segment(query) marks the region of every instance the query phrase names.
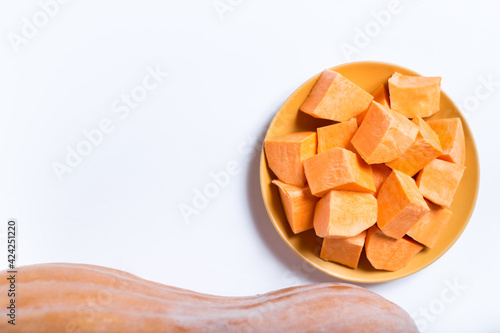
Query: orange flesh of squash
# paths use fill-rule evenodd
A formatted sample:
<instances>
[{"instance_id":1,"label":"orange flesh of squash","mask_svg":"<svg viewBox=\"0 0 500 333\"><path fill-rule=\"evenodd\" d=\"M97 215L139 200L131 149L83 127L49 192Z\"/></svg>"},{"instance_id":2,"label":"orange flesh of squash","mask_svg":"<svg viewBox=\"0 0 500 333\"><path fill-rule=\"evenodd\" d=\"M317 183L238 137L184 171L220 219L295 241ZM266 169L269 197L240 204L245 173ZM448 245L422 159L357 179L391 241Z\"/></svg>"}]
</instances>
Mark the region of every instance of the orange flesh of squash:
<instances>
[{"instance_id":1,"label":"orange flesh of squash","mask_svg":"<svg viewBox=\"0 0 500 333\"><path fill-rule=\"evenodd\" d=\"M273 180L272 183L278 186L282 203L285 213L287 219L293 232L296 234L313 228L313 221L315 205L319 199L312 195L308 186L300 187L290 185L278 180Z\"/></svg>"},{"instance_id":2,"label":"orange flesh of squash","mask_svg":"<svg viewBox=\"0 0 500 333\"><path fill-rule=\"evenodd\" d=\"M377 201L374 196L368 193L364 193L351 191L341 191L333 190L323 197L316 205L314 217L314 228L317 236L324 238L325 237L339 238L356 236L377 222Z\"/></svg>"},{"instance_id":3,"label":"orange flesh of squash","mask_svg":"<svg viewBox=\"0 0 500 333\"><path fill-rule=\"evenodd\" d=\"M449 209L465 168L465 138L461 118L422 120L440 110L441 78L408 76L394 73L387 83L379 86L371 95L336 71L324 70L299 110L311 116L341 122L318 128L316 132L293 133L266 140L264 147L269 167L280 180L271 181L278 186L285 214L292 230L295 234L314 228L317 235L324 238L320 258L356 268L364 245L368 259L376 269L395 271L404 267L425 246L433 248L451 219L452 213Z\"/></svg>"},{"instance_id":4,"label":"orange flesh of squash","mask_svg":"<svg viewBox=\"0 0 500 333\"><path fill-rule=\"evenodd\" d=\"M430 202L427 203L431 211L428 213L407 232L406 234L416 241L432 249L440 237L451 219L452 213L449 209L441 207Z\"/></svg>"},{"instance_id":5,"label":"orange flesh of squash","mask_svg":"<svg viewBox=\"0 0 500 333\"><path fill-rule=\"evenodd\" d=\"M352 237L335 239L333 238L324 238L320 254L320 257L326 260L339 263L350 267L356 269L358 265L359 260L364 244L366 235L366 231L364 231L356 236Z\"/></svg>"},{"instance_id":6,"label":"orange flesh of squash","mask_svg":"<svg viewBox=\"0 0 500 333\"><path fill-rule=\"evenodd\" d=\"M375 188L371 166L367 165L361 158L351 151L341 148L333 148L313 156L304 161L304 168L307 180L313 195L321 197L333 189L366 192L371 193L375 192Z\"/></svg>"},{"instance_id":7,"label":"orange flesh of squash","mask_svg":"<svg viewBox=\"0 0 500 333\"><path fill-rule=\"evenodd\" d=\"M368 230L365 242L365 250L367 258L375 269L391 271L396 271L404 268L415 255L423 249L423 246L408 237L404 237L399 239L395 239L387 236L375 225Z\"/></svg>"},{"instance_id":8,"label":"orange flesh of squash","mask_svg":"<svg viewBox=\"0 0 500 333\"><path fill-rule=\"evenodd\" d=\"M465 143L465 138L462 123L460 118L451 118L445 119L428 120L427 122L432 129L436 132L440 140L442 146L443 154L438 157L440 159L461 165L465 165L466 152Z\"/></svg>"},{"instance_id":9,"label":"orange flesh of squash","mask_svg":"<svg viewBox=\"0 0 500 333\"><path fill-rule=\"evenodd\" d=\"M403 240L393 255L389 260L385 266L384 270L391 271L396 271L401 269L405 267L414 256L423 249L423 246L419 244L410 238L409 237L405 237L399 240Z\"/></svg>"},{"instance_id":10,"label":"orange flesh of squash","mask_svg":"<svg viewBox=\"0 0 500 333\"><path fill-rule=\"evenodd\" d=\"M414 142L418 133L418 127L405 117L398 113L376 102L373 101L364 120L351 141L356 150L368 164L384 163L392 161L402 155Z\"/></svg>"},{"instance_id":11,"label":"orange flesh of squash","mask_svg":"<svg viewBox=\"0 0 500 333\"><path fill-rule=\"evenodd\" d=\"M385 84L380 85L372 94L374 99L373 100L378 103L387 107L390 108L390 105L389 94ZM368 111L368 109L361 113L356 116L357 125L360 126L364 119Z\"/></svg>"},{"instance_id":12,"label":"orange flesh of squash","mask_svg":"<svg viewBox=\"0 0 500 333\"><path fill-rule=\"evenodd\" d=\"M444 207L450 207L455 193L465 170L465 166L460 165L438 159L435 159L422 169L417 176L416 183L421 193L425 198L434 203Z\"/></svg>"},{"instance_id":13,"label":"orange flesh of squash","mask_svg":"<svg viewBox=\"0 0 500 333\"><path fill-rule=\"evenodd\" d=\"M350 142L353 136L358 128L355 117L349 120L349 121L326 126L317 128L318 142L318 154L332 148L343 148L355 152L354 148Z\"/></svg>"},{"instance_id":14,"label":"orange flesh of squash","mask_svg":"<svg viewBox=\"0 0 500 333\"><path fill-rule=\"evenodd\" d=\"M419 127L419 132L415 141L401 156L394 160L385 164L391 168L398 170L410 176L414 176L419 171L430 162L442 154L442 148L438 136L426 122L418 116L413 119L412 122Z\"/></svg>"},{"instance_id":15,"label":"orange flesh of squash","mask_svg":"<svg viewBox=\"0 0 500 333\"><path fill-rule=\"evenodd\" d=\"M340 74L330 70L325 70L320 76L307 98L300 107L300 110L316 118L328 119L341 122L346 121L366 110L374 97L365 91L360 87Z\"/></svg>"},{"instance_id":16,"label":"orange flesh of squash","mask_svg":"<svg viewBox=\"0 0 500 333\"><path fill-rule=\"evenodd\" d=\"M402 75L398 73L394 73L392 77L388 81L390 97L390 105L393 110L402 114L408 118L413 118L417 116L424 117L430 116L439 111L440 103L440 95L441 91L440 87L441 81L441 77L423 77Z\"/></svg>"},{"instance_id":17,"label":"orange flesh of squash","mask_svg":"<svg viewBox=\"0 0 500 333\"><path fill-rule=\"evenodd\" d=\"M398 239L404 236L423 216L429 212L429 208L416 185L414 179L407 175L394 169L382 186L377 197L378 207L378 215L377 226L388 236Z\"/></svg>"},{"instance_id":18,"label":"orange flesh of squash","mask_svg":"<svg viewBox=\"0 0 500 333\"><path fill-rule=\"evenodd\" d=\"M371 165L376 191L374 194L376 198L382 185L390 174L391 174L392 170L384 164L373 164Z\"/></svg>"},{"instance_id":19,"label":"orange flesh of squash","mask_svg":"<svg viewBox=\"0 0 500 333\"><path fill-rule=\"evenodd\" d=\"M285 135L265 140L265 151L269 167L276 175L280 180L288 184L298 186L304 186L306 182L303 165L304 160L316 154L317 150L317 136L316 132L300 132Z\"/></svg>"}]
</instances>

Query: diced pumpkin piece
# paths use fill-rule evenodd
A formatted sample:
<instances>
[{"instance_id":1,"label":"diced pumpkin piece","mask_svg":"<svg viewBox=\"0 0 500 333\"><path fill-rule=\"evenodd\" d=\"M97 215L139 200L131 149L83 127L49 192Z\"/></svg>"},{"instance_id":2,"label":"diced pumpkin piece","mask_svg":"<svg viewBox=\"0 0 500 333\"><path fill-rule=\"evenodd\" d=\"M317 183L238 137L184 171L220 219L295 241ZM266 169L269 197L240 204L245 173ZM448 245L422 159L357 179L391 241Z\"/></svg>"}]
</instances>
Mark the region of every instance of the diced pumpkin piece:
<instances>
[{"instance_id":1,"label":"diced pumpkin piece","mask_svg":"<svg viewBox=\"0 0 500 333\"><path fill-rule=\"evenodd\" d=\"M377 218L377 201L374 196L368 193L364 193L351 191L342 191L332 190L317 203L314 216L314 228L317 236L324 238L325 237L339 238L356 236L374 224Z\"/></svg>"},{"instance_id":2,"label":"diced pumpkin piece","mask_svg":"<svg viewBox=\"0 0 500 333\"><path fill-rule=\"evenodd\" d=\"M418 175L416 181L416 183L421 193L426 199L444 207L450 207L455 193L465 170L465 166L460 165L442 160L438 159L435 159L422 169Z\"/></svg>"},{"instance_id":3,"label":"diced pumpkin piece","mask_svg":"<svg viewBox=\"0 0 500 333\"><path fill-rule=\"evenodd\" d=\"M385 84L383 84L373 92L374 101L378 102L378 103L387 107L390 108L390 100L389 93Z\"/></svg>"},{"instance_id":4,"label":"diced pumpkin piece","mask_svg":"<svg viewBox=\"0 0 500 333\"><path fill-rule=\"evenodd\" d=\"M362 112L366 110L374 97L357 85L340 74L331 70L325 70L320 76L306 99L300 107L300 110L316 118L328 119L341 122L346 121Z\"/></svg>"},{"instance_id":5,"label":"diced pumpkin piece","mask_svg":"<svg viewBox=\"0 0 500 333\"><path fill-rule=\"evenodd\" d=\"M462 123L460 118L450 118L448 119L438 119L428 120L427 122L432 129L436 132L440 140L442 146L443 154L438 157L440 159L461 165L465 165L466 152L465 139Z\"/></svg>"},{"instance_id":6,"label":"diced pumpkin piece","mask_svg":"<svg viewBox=\"0 0 500 333\"><path fill-rule=\"evenodd\" d=\"M356 269L358 265L359 259L364 245L366 234L366 230L361 233L353 237L341 238L336 239L334 238L325 238L324 237L320 254L320 257L326 260L339 263L350 267Z\"/></svg>"},{"instance_id":7,"label":"diced pumpkin piece","mask_svg":"<svg viewBox=\"0 0 500 333\"><path fill-rule=\"evenodd\" d=\"M390 108L389 94L385 84L380 85L372 94L374 99L372 99L380 104ZM357 125L360 126L366 115L368 111L368 109L361 113L356 116Z\"/></svg>"},{"instance_id":8,"label":"diced pumpkin piece","mask_svg":"<svg viewBox=\"0 0 500 333\"><path fill-rule=\"evenodd\" d=\"M308 158L304 162L304 169L309 186L313 195L321 197L333 189L366 192L371 193L375 192L375 187L371 167L364 162L358 155L348 150L341 148L333 148Z\"/></svg>"},{"instance_id":9,"label":"diced pumpkin piece","mask_svg":"<svg viewBox=\"0 0 500 333\"><path fill-rule=\"evenodd\" d=\"M404 268L415 255L423 249L423 246L408 237L397 239L392 238L386 235L375 225L369 229L368 228L365 244L365 250L367 258L375 269L391 271L396 271Z\"/></svg>"},{"instance_id":10,"label":"diced pumpkin piece","mask_svg":"<svg viewBox=\"0 0 500 333\"><path fill-rule=\"evenodd\" d=\"M391 174L392 170L384 164L373 164L371 165L376 191L374 194L376 198L382 185L390 174Z\"/></svg>"},{"instance_id":11,"label":"diced pumpkin piece","mask_svg":"<svg viewBox=\"0 0 500 333\"><path fill-rule=\"evenodd\" d=\"M317 128L318 142L318 154L332 148L344 148L355 152L354 148L350 142L353 136L358 128L355 117L349 120L349 121L326 126Z\"/></svg>"},{"instance_id":12,"label":"diced pumpkin piece","mask_svg":"<svg viewBox=\"0 0 500 333\"><path fill-rule=\"evenodd\" d=\"M415 224L426 214L430 211L413 178L397 170L393 170L382 186L377 197L378 205L378 215L377 226L388 236L398 239L404 236L411 228Z\"/></svg>"},{"instance_id":13,"label":"diced pumpkin piece","mask_svg":"<svg viewBox=\"0 0 500 333\"><path fill-rule=\"evenodd\" d=\"M358 127L361 126L362 123L365 118L367 113L368 113L368 109L359 114L355 117L357 124Z\"/></svg>"},{"instance_id":14,"label":"diced pumpkin piece","mask_svg":"<svg viewBox=\"0 0 500 333\"><path fill-rule=\"evenodd\" d=\"M265 151L269 167L281 181L291 185L299 186L303 186L306 182L303 166L303 161L308 158L316 154L317 150L317 136L316 132L301 132L297 133L288 134L265 140Z\"/></svg>"},{"instance_id":15,"label":"diced pumpkin piece","mask_svg":"<svg viewBox=\"0 0 500 333\"><path fill-rule=\"evenodd\" d=\"M452 212L448 209L434 204L428 201L427 203L431 211L428 213L407 232L407 235L416 241L432 249L446 228L452 216Z\"/></svg>"},{"instance_id":16,"label":"diced pumpkin piece","mask_svg":"<svg viewBox=\"0 0 500 333\"><path fill-rule=\"evenodd\" d=\"M418 127L402 115L376 102L373 102L364 120L358 130L352 138L351 142L356 150L368 164L383 163L389 162L399 157L412 145L416 138L418 131Z\"/></svg>"},{"instance_id":17,"label":"diced pumpkin piece","mask_svg":"<svg viewBox=\"0 0 500 333\"><path fill-rule=\"evenodd\" d=\"M417 116L424 117L430 116L439 111L441 90L440 86L441 82L441 77L423 77L402 75L398 73L394 73L388 81L389 88L391 109L404 115L409 118L413 118Z\"/></svg>"},{"instance_id":18,"label":"diced pumpkin piece","mask_svg":"<svg viewBox=\"0 0 500 333\"><path fill-rule=\"evenodd\" d=\"M410 176L414 176L419 171L430 162L442 154L442 148L438 136L424 120L417 115L412 121L419 129L416 140L401 156L394 160L385 164L391 168L398 170Z\"/></svg>"},{"instance_id":19,"label":"diced pumpkin piece","mask_svg":"<svg viewBox=\"0 0 500 333\"><path fill-rule=\"evenodd\" d=\"M285 213L287 219L293 232L296 234L313 228L313 222L315 206L319 198L312 195L308 186L300 187L287 184L279 180L273 180L272 183L278 186L282 203Z\"/></svg>"},{"instance_id":20,"label":"diced pumpkin piece","mask_svg":"<svg viewBox=\"0 0 500 333\"><path fill-rule=\"evenodd\" d=\"M391 271L397 271L405 267L414 256L423 249L423 246L419 244L410 238L405 236L405 237L399 240L403 240L399 246L385 266L384 270Z\"/></svg>"}]
</instances>

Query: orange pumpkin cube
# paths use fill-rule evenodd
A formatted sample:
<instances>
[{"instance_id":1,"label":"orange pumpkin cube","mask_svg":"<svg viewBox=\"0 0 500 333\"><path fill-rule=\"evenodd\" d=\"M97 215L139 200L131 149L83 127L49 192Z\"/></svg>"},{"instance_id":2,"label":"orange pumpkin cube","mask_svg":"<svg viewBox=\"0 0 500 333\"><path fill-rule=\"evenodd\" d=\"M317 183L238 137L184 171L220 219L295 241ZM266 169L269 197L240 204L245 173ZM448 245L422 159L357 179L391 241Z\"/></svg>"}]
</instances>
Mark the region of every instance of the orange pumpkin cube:
<instances>
[{"instance_id":1,"label":"orange pumpkin cube","mask_svg":"<svg viewBox=\"0 0 500 333\"><path fill-rule=\"evenodd\" d=\"M465 166L460 165L442 160L438 159L435 159L422 169L418 175L416 181L416 183L420 192L425 198L434 203L444 207L450 207L455 193L465 170Z\"/></svg>"},{"instance_id":2,"label":"orange pumpkin cube","mask_svg":"<svg viewBox=\"0 0 500 333\"><path fill-rule=\"evenodd\" d=\"M376 191L374 194L375 197L377 197L380 189L382 185L388 177L391 174L392 170L384 164L371 164L374 181L375 187L376 187Z\"/></svg>"},{"instance_id":3,"label":"orange pumpkin cube","mask_svg":"<svg viewBox=\"0 0 500 333\"><path fill-rule=\"evenodd\" d=\"M296 234L313 228L313 222L315 206L319 198L312 195L308 186L300 187L287 184L279 180L273 180L272 183L278 186L283 207L287 219L293 232Z\"/></svg>"},{"instance_id":4,"label":"orange pumpkin cube","mask_svg":"<svg viewBox=\"0 0 500 333\"><path fill-rule=\"evenodd\" d=\"M364 245L366 234L366 230L361 233L353 237L341 238L336 239L334 238L325 238L324 237L320 254L320 257L326 260L339 263L350 267L356 269L358 265L359 259Z\"/></svg>"},{"instance_id":5,"label":"orange pumpkin cube","mask_svg":"<svg viewBox=\"0 0 500 333\"><path fill-rule=\"evenodd\" d=\"M315 155L317 151L317 136L316 132L300 132L296 133L288 134L266 140L264 146L269 167L281 181L291 185L299 186L303 186L306 182L303 165L303 161L311 156Z\"/></svg>"},{"instance_id":6,"label":"orange pumpkin cube","mask_svg":"<svg viewBox=\"0 0 500 333\"><path fill-rule=\"evenodd\" d=\"M390 108L390 100L389 93L385 84L383 84L377 88L373 93L374 101L378 102L378 103L387 107Z\"/></svg>"},{"instance_id":7,"label":"orange pumpkin cube","mask_svg":"<svg viewBox=\"0 0 500 333\"><path fill-rule=\"evenodd\" d=\"M371 193L375 192L375 187L371 167L364 162L358 155L348 150L341 148L333 148L308 158L304 162L304 171L310 188L313 195L321 197L333 189L366 192Z\"/></svg>"},{"instance_id":8,"label":"orange pumpkin cube","mask_svg":"<svg viewBox=\"0 0 500 333\"><path fill-rule=\"evenodd\" d=\"M434 204L430 202L426 202L431 210L407 232L407 235L419 243L432 249L440 237L443 233L452 217L452 212L448 209Z\"/></svg>"},{"instance_id":9,"label":"orange pumpkin cube","mask_svg":"<svg viewBox=\"0 0 500 333\"><path fill-rule=\"evenodd\" d=\"M460 118L451 118L447 119L438 119L428 120L427 122L431 128L435 131L439 138L443 152L438 158L443 160L461 165L465 165L466 152L465 139L462 123Z\"/></svg>"},{"instance_id":10,"label":"orange pumpkin cube","mask_svg":"<svg viewBox=\"0 0 500 333\"><path fill-rule=\"evenodd\" d=\"M438 136L424 120L418 116L411 121L420 128L419 129L416 140L401 156L394 160L385 164L391 168L398 170L410 176L414 176L419 171L430 162L442 154L442 148Z\"/></svg>"},{"instance_id":11,"label":"orange pumpkin cube","mask_svg":"<svg viewBox=\"0 0 500 333\"><path fill-rule=\"evenodd\" d=\"M423 246L408 237L397 239L392 238L386 235L375 225L369 229L368 229L365 242L365 250L367 258L375 269L391 271L396 271L404 268L415 255L423 249Z\"/></svg>"},{"instance_id":12,"label":"orange pumpkin cube","mask_svg":"<svg viewBox=\"0 0 500 333\"><path fill-rule=\"evenodd\" d=\"M384 163L392 161L402 155L414 142L418 133L418 127L402 115L376 102L373 102L364 120L358 130L353 137L351 142L356 150L368 164Z\"/></svg>"},{"instance_id":13,"label":"orange pumpkin cube","mask_svg":"<svg viewBox=\"0 0 500 333\"><path fill-rule=\"evenodd\" d=\"M342 191L332 190L317 203L314 216L314 228L317 236L322 237L343 238L356 236L377 222L377 201L374 196L368 193L355 192L351 191Z\"/></svg>"},{"instance_id":14,"label":"orange pumpkin cube","mask_svg":"<svg viewBox=\"0 0 500 333\"><path fill-rule=\"evenodd\" d=\"M441 90L440 86L441 82L441 77L423 77L402 75L398 73L394 73L392 77L388 80L391 109L402 114L408 118L413 118L417 116L424 117L430 116L439 111Z\"/></svg>"},{"instance_id":15,"label":"orange pumpkin cube","mask_svg":"<svg viewBox=\"0 0 500 333\"><path fill-rule=\"evenodd\" d=\"M373 98L372 96L357 85L340 74L330 70L325 70L320 76L306 99L300 107L300 110L316 118L328 119L341 122L346 121L362 112L366 110Z\"/></svg>"},{"instance_id":16,"label":"orange pumpkin cube","mask_svg":"<svg viewBox=\"0 0 500 333\"><path fill-rule=\"evenodd\" d=\"M358 128L355 117L349 120L349 121L326 126L317 128L318 142L318 154L332 148L342 148L350 150L354 152L356 151L350 142L353 136Z\"/></svg>"},{"instance_id":17,"label":"orange pumpkin cube","mask_svg":"<svg viewBox=\"0 0 500 333\"><path fill-rule=\"evenodd\" d=\"M372 94L374 99L372 100L374 101L389 108L390 108L390 105L389 94L385 84L380 85ZM361 113L356 116L357 125L360 126L366 115L368 111L368 109Z\"/></svg>"},{"instance_id":18,"label":"orange pumpkin cube","mask_svg":"<svg viewBox=\"0 0 500 333\"><path fill-rule=\"evenodd\" d=\"M377 197L378 205L378 215L377 226L388 236L398 239L404 236L411 228L415 224L426 214L429 212L429 208L416 185L414 179L407 175L394 169L382 186Z\"/></svg>"}]
</instances>

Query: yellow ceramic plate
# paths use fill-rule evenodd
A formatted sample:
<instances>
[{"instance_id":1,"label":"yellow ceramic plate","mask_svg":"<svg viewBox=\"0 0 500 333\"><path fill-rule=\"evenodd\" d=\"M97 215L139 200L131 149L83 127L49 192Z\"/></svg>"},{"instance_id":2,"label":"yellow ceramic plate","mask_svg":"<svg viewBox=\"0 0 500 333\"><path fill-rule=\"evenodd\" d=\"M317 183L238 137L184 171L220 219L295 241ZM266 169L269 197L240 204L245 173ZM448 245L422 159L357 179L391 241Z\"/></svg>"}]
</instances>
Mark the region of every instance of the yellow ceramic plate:
<instances>
[{"instance_id":1,"label":"yellow ceramic plate","mask_svg":"<svg viewBox=\"0 0 500 333\"><path fill-rule=\"evenodd\" d=\"M459 237L465 228L472 214L477 197L479 181L479 165L476 147L468 124L456 106L445 93L441 93L440 111L430 118L446 118L457 117L461 118L464 128L466 144L466 169L454 199L451 209L453 213L452 219L443 235L433 249L426 248L414 257L406 267L395 272L378 271L371 267L363 252L358 268L354 270L348 267L321 259L319 253L321 246L321 239L317 238L313 229L296 235L291 230L284 214L277 186L271 184L271 180L277 178L268 167L264 152L261 153L260 174L261 189L264 201L269 216L277 231L290 248L303 259L316 268L328 274L338 278L354 282L371 283L389 281L404 277L421 270L435 261L447 251ZM266 134L266 138L270 138L284 134L302 131L314 131L318 127L330 124L333 122L316 119L297 110L307 96L320 74L318 74L303 84L287 99L274 118ZM368 92L372 92L389 78L396 71L402 74L413 75L420 75L410 70L391 64L375 62L357 62L342 65L332 68L360 86Z\"/></svg>"}]
</instances>

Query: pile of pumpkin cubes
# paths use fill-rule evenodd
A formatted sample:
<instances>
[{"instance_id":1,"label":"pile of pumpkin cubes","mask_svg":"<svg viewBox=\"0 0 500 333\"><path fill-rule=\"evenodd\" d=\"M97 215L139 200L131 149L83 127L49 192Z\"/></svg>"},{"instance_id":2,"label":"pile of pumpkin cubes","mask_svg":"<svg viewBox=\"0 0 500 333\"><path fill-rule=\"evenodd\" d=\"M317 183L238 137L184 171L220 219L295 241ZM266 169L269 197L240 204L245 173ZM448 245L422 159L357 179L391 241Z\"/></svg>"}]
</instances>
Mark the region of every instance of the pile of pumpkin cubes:
<instances>
[{"instance_id":1,"label":"pile of pumpkin cubes","mask_svg":"<svg viewBox=\"0 0 500 333\"><path fill-rule=\"evenodd\" d=\"M394 271L401 269L425 246L432 248L446 229L452 215L450 206L465 169L465 136L460 118L425 120L440 110L441 78L402 75L397 72L371 94L335 71L324 70L299 110L313 117L331 120L332 124L310 132L293 133L267 139L265 143L265 151L269 167L278 178L272 181L278 187L285 214L293 232L297 234L314 228L315 234L323 239L320 256L324 259L357 268L363 248L370 263L376 269Z\"/></svg>"}]
</instances>

